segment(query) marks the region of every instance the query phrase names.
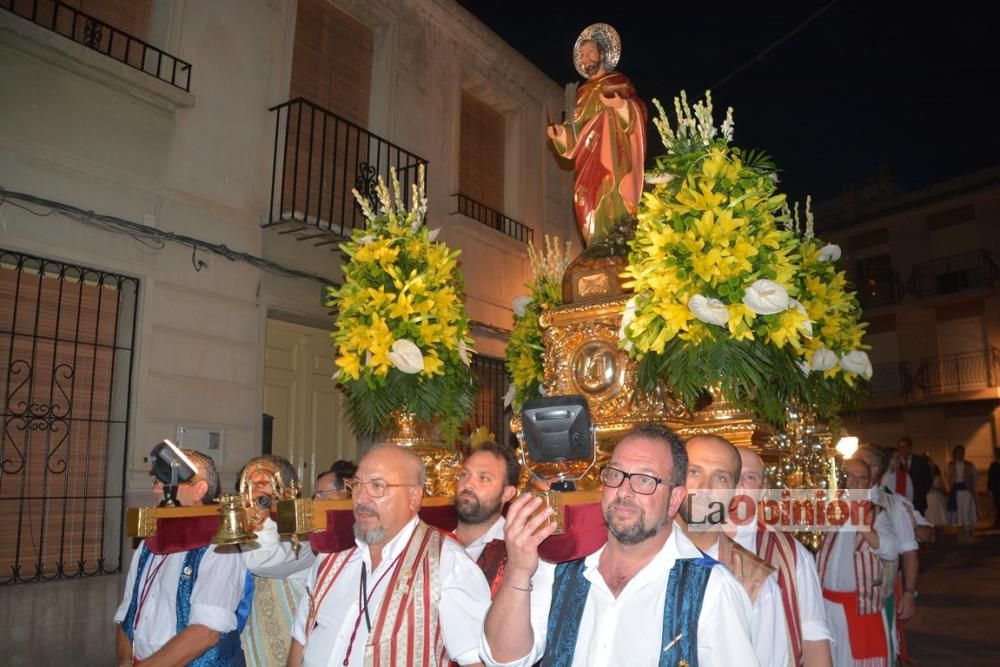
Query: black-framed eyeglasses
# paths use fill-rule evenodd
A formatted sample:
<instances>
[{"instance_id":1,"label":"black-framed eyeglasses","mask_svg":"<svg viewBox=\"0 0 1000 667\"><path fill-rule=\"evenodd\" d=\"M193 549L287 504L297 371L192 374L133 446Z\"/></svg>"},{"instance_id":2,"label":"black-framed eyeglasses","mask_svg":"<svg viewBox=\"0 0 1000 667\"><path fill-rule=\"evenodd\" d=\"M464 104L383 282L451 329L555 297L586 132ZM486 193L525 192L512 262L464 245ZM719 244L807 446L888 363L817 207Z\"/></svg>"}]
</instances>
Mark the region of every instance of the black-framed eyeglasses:
<instances>
[{"instance_id":1,"label":"black-framed eyeglasses","mask_svg":"<svg viewBox=\"0 0 1000 667\"><path fill-rule=\"evenodd\" d=\"M600 480L603 485L612 488L618 488L627 480L632 491L639 494L646 495L650 495L654 493L659 485L667 483L663 479L650 475L642 473L628 473L616 468L610 466L606 466L600 470Z\"/></svg>"}]
</instances>

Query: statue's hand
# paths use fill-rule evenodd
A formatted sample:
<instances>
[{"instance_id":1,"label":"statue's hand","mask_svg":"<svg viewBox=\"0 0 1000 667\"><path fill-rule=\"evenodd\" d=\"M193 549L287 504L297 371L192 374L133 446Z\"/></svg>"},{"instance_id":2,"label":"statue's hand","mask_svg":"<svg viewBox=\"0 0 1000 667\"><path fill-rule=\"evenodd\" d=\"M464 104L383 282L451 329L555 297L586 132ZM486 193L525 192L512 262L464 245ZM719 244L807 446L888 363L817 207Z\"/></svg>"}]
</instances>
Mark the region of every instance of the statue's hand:
<instances>
[{"instance_id":1,"label":"statue's hand","mask_svg":"<svg viewBox=\"0 0 1000 667\"><path fill-rule=\"evenodd\" d=\"M602 94L600 96L600 100L604 105L617 110L621 108L625 105L625 99L616 93L609 96Z\"/></svg>"},{"instance_id":2,"label":"statue's hand","mask_svg":"<svg viewBox=\"0 0 1000 667\"><path fill-rule=\"evenodd\" d=\"M547 135L550 139L564 143L566 142L566 128L562 125L549 125L546 131Z\"/></svg>"}]
</instances>

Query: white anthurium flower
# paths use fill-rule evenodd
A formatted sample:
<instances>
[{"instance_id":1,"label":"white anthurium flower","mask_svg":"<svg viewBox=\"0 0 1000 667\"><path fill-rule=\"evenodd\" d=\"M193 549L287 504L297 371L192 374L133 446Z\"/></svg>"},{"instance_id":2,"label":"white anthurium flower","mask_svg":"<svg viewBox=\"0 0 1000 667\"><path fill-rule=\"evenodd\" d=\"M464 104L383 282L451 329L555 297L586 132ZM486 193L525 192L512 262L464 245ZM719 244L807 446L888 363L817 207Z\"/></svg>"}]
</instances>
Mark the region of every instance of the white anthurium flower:
<instances>
[{"instance_id":1,"label":"white anthurium flower","mask_svg":"<svg viewBox=\"0 0 1000 667\"><path fill-rule=\"evenodd\" d=\"M840 259L842 255L842 252L840 246L836 244L827 244L821 248L818 254L818 259L821 261L836 261Z\"/></svg>"},{"instance_id":2,"label":"white anthurium flower","mask_svg":"<svg viewBox=\"0 0 1000 667\"><path fill-rule=\"evenodd\" d=\"M619 331L619 339L625 339L627 328L634 319L637 306L635 297L631 297L627 302L622 316L622 320Z\"/></svg>"},{"instance_id":3,"label":"white anthurium flower","mask_svg":"<svg viewBox=\"0 0 1000 667\"><path fill-rule=\"evenodd\" d=\"M688 302L688 308L699 320L703 322L720 326L727 326L729 319L729 313L728 308L721 300L714 298L708 298L702 295L698 294L691 297Z\"/></svg>"},{"instance_id":4,"label":"white anthurium flower","mask_svg":"<svg viewBox=\"0 0 1000 667\"><path fill-rule=\"evenodd\" d=\"M471 364L471 358L470 353L474 353L474 350L468 347L463 338L459 338L457 348L458 354L460 358L467 366Z\"/></svg>"},{"instance_id":5,"label":"white anthurium flower","mask_svg":"<svg viewBox=\"0 0 1000 667\"><path fill-rule=\"evenodd\" d=\"M756 314L765 315L776 314L788 309L790 300L786 288L776 282L765 279L759 279L746 289L742 301L746 306Z\"/></svg>"},{"instance_id":6,"label":"white anthurium flower","mask_svg":"<svg viewBox=\"0 0 1000 667\"><path fill-rule=\"evenodd\" d=\"M793 299L789 299L789 310L793 309L803 315L808 316L808 314L803 304L797 300L792 298ZM799 327L805 332L806 336L811 337L813 336L813 323L811 320L807 320Z\"/></svg>"},{"instance_id":7,"label":"white anthurium flower","mask_svg":"<svg viewBox=\"0 0 1000 667\"><path fill-rule=\"evenodd\" d=\"M519 317L524 317L527 306L531 303L533 297L526 295L516 296L512 301L512 307L515 314Z\"/></svg>"},{"instance_id":8,"label":"white anthurium flower","mask_svg":"<svg viewBox=\"0 0 1000 667\"><path fill-rule=\"evenodd\" d=\"M391 350L387 355L390 362L394 367L407 374L415 374L421 372L424 368L424 358L420 349L413 341L406 339L398 339L393 344Z\"/></svg>"},{"instance_id":9,"label":"white anthurium flower","mask_svg":"<svg viewBox=\"0 0 1000 667\"><path fill-rule=\"evenodd\" d=\"M358 244L363 246L369 244L375 240L375 236L371 234L367 234L360 237L357 241Z\"/></svg>"},{"instance_id":10,"label":"white anthurium flower","mask_svg":"<svg viewBox=\"0 0 1000 667\"><path fill-rule=\"evenodd\" d=\"M659 174L651 173L646 173L644 176L644 181L649 184L654 185L659 185L666 184L673 180L674 176L672 174L664 172Z\"/></svg>"},{"instance_id":11,"label":"white anthurium flower","mask_svg":"<svg viewBox=\"0 0 1000 667\"><path fill-rule=\"evenodd\" d=\"M512 404L515 397L516 391L516 387L514 384L510 384L508 389L504 397L503 402L504 408L508 407Z\"/></svg>"},{"instance_id":12,"label":"white anthurium flower","mask_svg":"<svg viewBox=\"0 0 1000 667\"><path fill-rule=\"evenodd\" d=\"M856 350L841 356L840 363L843 369L857 374L869 379L872 377L873 369L870 359L866 352L860 350Z\"/></svg>"},{"instance_id":13,"label":"white anthurium flower","mask_svg":"<svg viewBox=\"0 0 1000 667\"><path fill-rule=\"evenodd\" d=\"M822 345L813 354L810 368L814 371L823 372L831 369L835 367L839 361L836 353Z\"/></svg>"},{"instance_id":14,"label":"white anthurium flower","mask_svg":"<svg viewBox=\"0 0 1000 667\"><path fill-rule=\"evenodd\" d=\"M428 236L429 240L433 242L434 241L435 241L438 236L440 232L440 228L436 228L429 231Z\"/></svg>"}]
</instances>

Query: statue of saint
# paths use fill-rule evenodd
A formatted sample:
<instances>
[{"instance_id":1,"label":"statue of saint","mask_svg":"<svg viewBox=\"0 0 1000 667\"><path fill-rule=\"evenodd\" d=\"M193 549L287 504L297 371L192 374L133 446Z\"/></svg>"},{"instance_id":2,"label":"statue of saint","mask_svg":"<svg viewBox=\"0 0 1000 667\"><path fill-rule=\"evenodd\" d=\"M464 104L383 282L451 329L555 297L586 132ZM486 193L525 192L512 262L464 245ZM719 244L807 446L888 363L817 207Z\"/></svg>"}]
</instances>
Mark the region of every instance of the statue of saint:
<instances>
[{"instance_id":1,"label":"statue of saint","mask_svg":"<svg viewBox=\"0 0 1000 667\"><path fill-rule=\"evenodd\" d=\"M572 117L560 125L549 125L547 132L559 154L575 161L574 207L578 226L586 246L600 240L623 219L634 218L642 191L645 149L646 107L625 75L614 71L622 50L616 30L607 24L597 23L586 28L579 36L574 47L574 61L577 71L588 80L577 89Z\"/></svg>"}]
</instances>

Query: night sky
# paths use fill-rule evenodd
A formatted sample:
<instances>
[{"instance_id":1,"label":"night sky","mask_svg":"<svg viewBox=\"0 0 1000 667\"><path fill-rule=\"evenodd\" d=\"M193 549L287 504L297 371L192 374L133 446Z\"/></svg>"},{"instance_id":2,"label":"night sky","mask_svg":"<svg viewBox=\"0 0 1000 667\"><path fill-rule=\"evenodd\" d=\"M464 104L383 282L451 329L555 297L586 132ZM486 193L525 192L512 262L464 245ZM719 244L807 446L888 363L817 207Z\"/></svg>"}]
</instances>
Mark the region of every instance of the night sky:
<instances>
[{"instance_id":1,"label":"night sky","mask_svg":"<svg viewBox=\"0 0 1000 667\"><path fill-rule=\"evenodd\" d=\"M904 189L918 188L954 176L999 164L998 91L1000 84L1000 24L988 2L889 2L878 0L713 3L693 2L561 2L509 0L458 0L465 7L559 84L580 80L572 65L571 48L582 27L604 21L619 30L623 53L617 69L630 77L643 99L658 97L669 111L677 92L686 88L690 100L700 98L706 88L712 87L718 125L728 105L735 107L736 145L769 151L783 172L783 190L798 200L809 194L820 199L839 195L848 184L862 185L887 178ZM809 24L755 62L755 57L827 5ZM658 134L650 126L648 158L662 152ZM719 86L714 85L747 63L753 63Z\"/></svg>"}]
</instances>

